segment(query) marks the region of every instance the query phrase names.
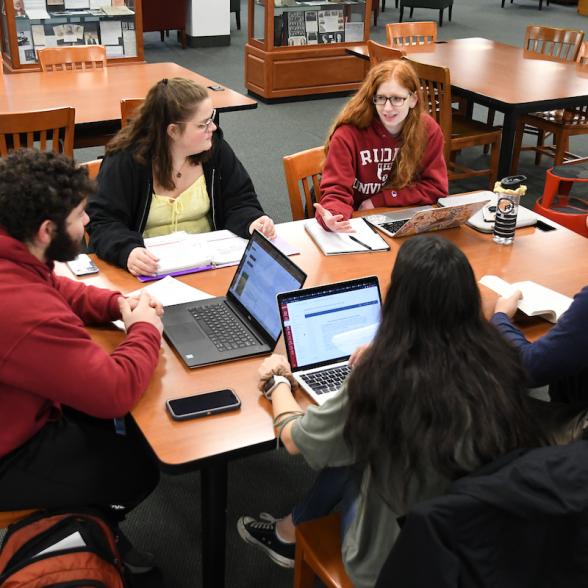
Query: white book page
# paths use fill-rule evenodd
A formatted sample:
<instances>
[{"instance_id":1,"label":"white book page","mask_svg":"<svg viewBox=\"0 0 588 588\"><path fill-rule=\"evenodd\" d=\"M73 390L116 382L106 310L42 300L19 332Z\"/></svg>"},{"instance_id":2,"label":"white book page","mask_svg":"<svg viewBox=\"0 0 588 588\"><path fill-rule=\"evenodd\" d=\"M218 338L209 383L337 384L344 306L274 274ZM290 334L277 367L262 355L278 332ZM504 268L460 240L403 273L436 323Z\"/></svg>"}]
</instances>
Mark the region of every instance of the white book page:
<instances>
[{"instance_id":1,"label":"white book page","mask_svg":"<svg viewBox=\"0 0 588 588\"><path fill-rule=\"evenodd\" d=\"M166 277L149 285L126 294L127 297L139 297L141 292L145 291L160 302L164 307L183 303L212 298L213 296L203 291L188 285L178 280L171 276Z\"/></svg>"},{"instance_id":2,"label":"white book page","mask_svg":"<svg viewBox=\"0 0 588 588\"><path fill-rule=\"evenodd\" d=\"M70 535L59 541L53 545L37 553L35 556L36 557L52 552L60 550L71 549L86 546L86 543L79 532L76 531Z\"/></svg>"},{"instance_id":3,"label":"white book page","mask_svg":"<svg viewBox=\"0 0 588 588\"><path fill-rule=\"evenodd\" d=\"M518 303L518 308L528 316L545 315L545 318L551 322L555 323L564 312L568 309L572 302L571 298L532 281L524 281L511 284L494 275L487 275L480 278L480 283L484 285L497 293L501 296L509 296L517 290L521 291L523 297Z\"/></svg>"}]
</instances>

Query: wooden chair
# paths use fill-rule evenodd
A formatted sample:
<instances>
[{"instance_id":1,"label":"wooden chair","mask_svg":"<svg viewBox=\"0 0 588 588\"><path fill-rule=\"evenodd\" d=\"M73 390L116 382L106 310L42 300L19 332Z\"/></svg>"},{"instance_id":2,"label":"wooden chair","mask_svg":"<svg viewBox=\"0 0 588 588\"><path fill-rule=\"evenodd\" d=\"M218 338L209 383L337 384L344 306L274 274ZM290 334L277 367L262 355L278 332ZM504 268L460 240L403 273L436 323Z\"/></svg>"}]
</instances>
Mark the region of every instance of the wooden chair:
<instances>
[{"instance_id":1,"label":"wooden chair","mask_svg":"<svg viewBox=\"0 0 588 588\"><path fill-rule=\"evenodd\" d=\"M300 220L314 217L314 210L313 203L320 200L320 175L325 155L323 146L306 150L283 158L284 169L293 220Z\"/></svg>"},{"instance_id":2,"label":"wooden chair","mask_svg":"<svg viewBox=\"0 0 588 588\"><path fill-rule=\"evenodd\" d=\"M160 32L161 43L165 40L165 35L169 36L169 30L177 30L179 40L183 49L187 48L186 25L187 9L186 0L143 0L142 4L143 32L158 31Z\"/></svg>"},{"instance_id":3,"label":"wooden chair","mask_svg":"<svg viewBox=\"0 0 588 588\"><path fill-rule=\"evenodd\" d=\"M74 129L75 121L75 109L71 107L60 108L11 114L0 114L0 156L5 157L11 149L25 148L38 149L42 151L50 150L56 153L63 153L73 158Z\"/></svg>"},{"instance_id":4,"label":"wooden chair","mask_svg":"<svg viewBox=\"0 0 588 588\"><path fill-rule=\"evenodd\" d=\"M96 179L100 169L102 163L102 159L96 159L87 162L81 163L79 165L86 168L88 172L88 177L93 180Z\"/></svg>"},{"instance_id":5,"label":"wooden chair","mask_svg":"<svg viewBox=\"0 0 588 588\"><path fill-rule=\"evenodd\" d=\"M100 45L88 45L86 46L46 47L37 51L39 63L42 71L46 72L72 70L83 70L105 68L107 65L106 50L104 46Z\"/></svg>"},{"instance_id":6,"label":"wooden chair","mask_svg":"<svg viewBox=\"0 0 588 588\"><path fill-rule=\"evenodd\" d=\"M569 137L588 134L588 103L578 107L533 113L520 117L515 136L511 172L517 172L521 151L535 151L535 165L539 165L543 154L554 158L554 167L569 162L580 162L588 160L588 156L580 156L569 151ZM588 73L588 42L583 42L577 48L577 67L579 71ZM537 136L535 145L522 146L525 132ZM552 145L546 145L545 141L548 135L553 135Z\"/></svg>"},{"instance_id":7,"label":"wooden chair","mask_svg":"<svg viewBox=\"0 0 588 588\"><path fill-rule=\"evenodd\" d=\"M376 65L384 61L390 60L401 59L405 53L400 49L395 48L385 45L380 44L372 40L368 40L367 43L371 66Z\"/></svg>"},{"instance_id":8,"label":"wooden chair","mask_svg":"<svg viewBox=\"0 0 588 588\"><path fill-rule=\"evenodd\" d=\"M576 60L583 40L584 34L581 30L554 28L541 26L529 25L526 30L523 50L526 56L539 57L546 60L562 62L572 62Z\"/></svg>"},{"instance_id":9,"label":"wooden chair","mask_svg":"<svg viewBox=\"0 0 588 588\"><path fill-rule=\"evenodd\" d=\"M339 513L300 524L296 528L296 545L294 575L294 588L314 588L316 576L328 588L353 588L352 584L344 569L341 552L341 527L340 516Z\"/></svg>"},{"instance_id":10,"label":"wooden chair","mask_svg":"<svg viewBox=\"0 0 588 588\"><path fill-rule=\"evenodd\" d=\"M121 99L120 105L121 109L121 127L125 127L134 117L134 114L143 103L144 99Z\"/></svg>"},{"instance_id":11,"label":"wooden chair","mask_svg":"<svg viewBox=\"0 0 588 588\"><path fill-rule=\"evenodd\" d=\"M450 75L449 68L423 64L409 60L420 80L421 88L421 96L425 109L441 126L445 139L445 158L447 163L449 179L456 180L469 177L488 176L490 190L494 187L497 176L501 130L468 118L452 110ZM478 170L467 167L456 162L456 158L459 151L470 147L490 145L491 149L491 159L489 168Z\"/></svg>"},{"instance_id":12,"label":"wooden chair","mask_svg":"<svg viewBox=\"0 0 588 588\"><path fill-rule=\"evenodd\" d=\"M402 22L405 7L410 8L410 19L413 15L414 8L420 8L435 9L439 11L439 17L438 21L441 28L443 25L443 17L444 9L448 7L448 17L450 22L452 18L452 12L453 0L400 0L400 11L399 22Z\"/></svg>"},{"instance_id":13,"label":"wooden chair","mask_svg":"<svg viewBox=\"0 0 588 588\"><path fill-rule=\"evenodd\" d=\"M424 45L437 42L437 24L433 21L421 21L423 22L390 23L386 25L387 44L392 47L399 48L418 45Z\"/></svg>"},{"instance_id":14,"label":"wooden chair","mask_svg":"<svg viewBox=\"0 0 588 588\"><path fill-rule=\"evenodd\" d=\"M27 510L7 511L0 511L0 529L5 529L10 525L14 523L18 522L23 519L40 509L25 509Z\"/></svg>"}]
</instances>

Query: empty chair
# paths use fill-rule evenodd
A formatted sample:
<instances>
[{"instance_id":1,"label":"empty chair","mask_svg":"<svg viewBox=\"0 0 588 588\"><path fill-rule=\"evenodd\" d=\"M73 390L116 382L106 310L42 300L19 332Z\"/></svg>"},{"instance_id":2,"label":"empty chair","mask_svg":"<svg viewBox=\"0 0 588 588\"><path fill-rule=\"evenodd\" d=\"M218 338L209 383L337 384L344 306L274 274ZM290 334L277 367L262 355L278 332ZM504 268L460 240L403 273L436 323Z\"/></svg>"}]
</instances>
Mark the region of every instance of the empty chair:
<instances>
[{"instance_id":1,"label":"empty chair","mask_svg":"<svg viewBox=\"0 0 588 588\"><path fill-rule=\"evenodd\" d=\"M441 127L445 138L445 156L448 168L449 181L470 177L483 176L489 176L489 188L493 188L497 176L499 149L501 134L500 130L480 122L470 119L453 111L451 106L452 100L451 96L450 73L448 68L422 64L416 61L408 60L414 68L420 80L422 96L425 108ZM458 152L467 147L490 145L491 149L491 159L489 168L477 170L460 164L455 161Z\"/></svg>"},{"instance_id":2,"label":"empty chair","mask_svg":"<svg viewBox=\"0 0 588 588\"><path fill-rule=\"evenodd\" d=\"M320 175L325 156L324 147L320 146L296 153L283 158L284 169L293 220L300 220L314 217L314 202L320 201Z\"/></svg>"},{"instance_id":3,"label":"empty chair","mask_svg":"<svg viewBox=\"0 0 588 588\"><path fill-rule=\"evenodd\" d=\"M367 43L371 65L375 65L383 61L397 59L401 59L404 54L402 50L384 45L378 43L372 40L368 40Z\"/></svg>"},{"instance_id":4,"label":"empty chair","mask_svg":"<svg viewBox=\"0 0 588 588\"><path fill-rule=\"evenodd\" d=\"M121 127L125 127L134 117L134 114L143 103L145 99L142 98L138 99L121 99L120 105L121 109Z\"/></svg>"},{"instance_id":5,"label":"empty chair","mask_svg":"<svg viewBox=\"0 0 588 588\"><path fill-rule=\"evenodd\" d=\"M7 114L0 114L0 156L5 157L11 149L34 148L44 151L51 151L64 154L73 157L74 128L75 124L75 109L71 107L60 108L37 111Z\"/></svg>"},{"instance_id":6,"label":"empty chair","mask_svg":"<svg viewBox=\"0 0 588 588\"><path fill-rule=\"evenodd\" d=\"M42 70L47 72L56 71L97 69L106 67L107 63L106 52L105 47L101 45L88 45L86 46L48 47L37 50L39 62Z\"/></svg>"},{"instance_id":7,"label":"empty chair","mask_svg":"<svg viewBox=\"0 0 588 588\"><path fill-rule=\"evenodd\" d=\"M554 28L541 26L529 25L526 30L524 45L524 51L526 55L536 56L542 59L564 62L570 62L576 60L583 40L584 34L581 30Z\"/></svg>"},{"instance_id":8,"label":"empty chair","mask_svg":"<svg viewBox=\"0 0 588 588\"><path fill-rule=\"evenodd\" d=\"M574 161L578 162L588 160L588 156L582 156L570 152L569 141L572 136L588 134L588 103L577 107L548 111L538 112L523 116L519 120L515 137L511 170L517 170L521 151L535 151L535 165L540 165L543 154L553 157L555 166ZM588 42L581 43L573 51L568 45L565 50L565 55L578 55L577 69L588 73ZM525 132L536 136L535 145L522 146ZM553 135L552 145L546 145L545 140L548 135ZM581 31L567 31L581 34Z\"/></svg>"},{"instance_id":9,"label":"empty chair","mask_svg":"<svg viewBox=\"0 0 588 588\"><path fill-rule=\"evenodd\" d=\"M399 22L402 22L404 13L404 7L410 8L410 16L412 19L414 8L419 8L434 9L439 11L439 26L443 26L443 17L444 9L448 7L448 17L450 22L452 18L452 12L453 0L400 0L400 11Z\"/></svg>"},{"instance_id":10,"label":"empty chair","mask_svg":"<svg viewBox=\"0 0 588 588\"><path fill-rule=\"evenodd\" d=\"M423 22L390 23L386 25L387 44L392 47L399 48L417 45L423 45L436 42L437 38L437 24L432 21L421 21Z\"/></svg>"},{"instance_id":11,"label":"empty chair","mask_svg":"<svg viewBox=\"0 0 588 588\"><path fill-rule=\"evenodd\" d=\"M143 32L159 31L161 40L163 43L166 32L169 36L169 30L177 30L179 40L183 49L187 48L186 27L186 23L187 11L186 0L143 0L142 5Z\"/></svg>"}]
</instances>

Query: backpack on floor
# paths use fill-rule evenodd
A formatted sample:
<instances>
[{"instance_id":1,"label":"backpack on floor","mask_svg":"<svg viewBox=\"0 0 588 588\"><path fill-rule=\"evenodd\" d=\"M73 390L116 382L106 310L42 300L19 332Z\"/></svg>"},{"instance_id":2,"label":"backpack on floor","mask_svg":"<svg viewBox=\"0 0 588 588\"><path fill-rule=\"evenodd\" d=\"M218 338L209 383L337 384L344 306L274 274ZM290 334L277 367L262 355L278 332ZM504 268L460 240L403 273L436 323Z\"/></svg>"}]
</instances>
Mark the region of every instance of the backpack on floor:
<instances>
[{"instance_id":1,"label":"backpack on floor","mask_svg":"<svg viewBox=\"0 0 588 588\"><path fill-rule=\"evenodd\" d=\"M88 512L52 514L39 511L9 527L0 548L0 588L126 588L114 530L97 514Z\"/></svg>"}]
</instances>

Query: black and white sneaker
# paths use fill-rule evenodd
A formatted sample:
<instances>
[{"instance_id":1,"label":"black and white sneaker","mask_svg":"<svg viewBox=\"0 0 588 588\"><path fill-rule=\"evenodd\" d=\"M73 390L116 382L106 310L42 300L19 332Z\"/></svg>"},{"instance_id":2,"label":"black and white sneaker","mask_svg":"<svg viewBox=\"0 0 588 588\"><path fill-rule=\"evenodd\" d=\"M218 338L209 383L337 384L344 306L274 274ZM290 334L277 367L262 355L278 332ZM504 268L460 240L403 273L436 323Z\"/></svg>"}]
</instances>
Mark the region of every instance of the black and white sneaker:
<instances>
[{"instance_id":1,"label":"black and white sneaker","mask_svg":"<svg viewBox=\"0 0 588 588\"><path fill-rule=\"evenodd\" d=\"M256 546L263 550L270 558L275 563L286 568L294 568L295 547L295 543L287 543L280 540L276 533L276 519L267 513L260 513L259 520L249 516L240 517L237 523L237 529L242 539L246 542Z\"/></svg>"}]
</instances>

